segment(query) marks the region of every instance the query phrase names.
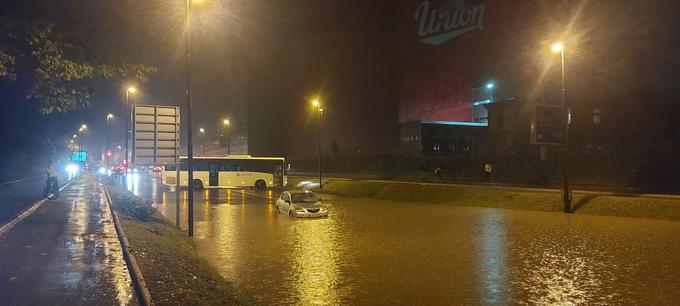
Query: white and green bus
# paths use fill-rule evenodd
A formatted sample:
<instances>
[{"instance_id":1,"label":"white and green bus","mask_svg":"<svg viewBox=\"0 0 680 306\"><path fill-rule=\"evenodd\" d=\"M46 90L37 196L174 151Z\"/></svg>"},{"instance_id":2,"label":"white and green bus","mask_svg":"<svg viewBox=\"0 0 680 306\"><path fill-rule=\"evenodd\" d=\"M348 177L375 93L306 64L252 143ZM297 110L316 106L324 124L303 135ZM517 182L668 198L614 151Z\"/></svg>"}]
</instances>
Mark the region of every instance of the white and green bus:
<instances>
[{"instance_id":1,"label":"white and green bus","mask_svg":"<svg viewBox=\"0 0 680 306\"><path fill-rule=\"evenodd\" d=\"M253 187L261 190L270 187L282 187L286 185L287 181L284 168L285 159L282 157L253 157L249 155L230 155L223 157L194 157L193 166L193 174L194 188L232 188ZM176 186L177 172L176 165L165 165L162 177L162 182L167 185ZM180 157L180 186L188 186L187 157Z\"/></svg>"}]
</instances>

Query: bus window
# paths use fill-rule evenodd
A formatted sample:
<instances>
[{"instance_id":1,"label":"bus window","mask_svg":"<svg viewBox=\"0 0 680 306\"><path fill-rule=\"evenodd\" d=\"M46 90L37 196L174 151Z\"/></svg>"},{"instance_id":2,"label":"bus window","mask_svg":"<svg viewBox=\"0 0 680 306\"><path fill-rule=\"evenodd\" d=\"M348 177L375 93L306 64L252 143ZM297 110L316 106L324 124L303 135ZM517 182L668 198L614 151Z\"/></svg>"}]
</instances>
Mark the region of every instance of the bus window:
<instances>
[{"instance_id":1,"label":"bus window","mask_svg":"<svg viewBox=\"0 0 680 306\"><path fill-rule=\"evenodd\" d=\"M194 159L194 166L193 164L194 171L209 171L210 169L210 165L211 161L209 160L196 159L195 161Z\"/></svg>"},{"instance_id":2,"label":"bus window","mask_svg":"<svg viewBox=\"0 0 680 306\"><path fill-rule=\"evenodd\" d=\"M176 165L166 165L164 169L166 170L164 171L176 171Z\"/></svg>"}]
</instances>

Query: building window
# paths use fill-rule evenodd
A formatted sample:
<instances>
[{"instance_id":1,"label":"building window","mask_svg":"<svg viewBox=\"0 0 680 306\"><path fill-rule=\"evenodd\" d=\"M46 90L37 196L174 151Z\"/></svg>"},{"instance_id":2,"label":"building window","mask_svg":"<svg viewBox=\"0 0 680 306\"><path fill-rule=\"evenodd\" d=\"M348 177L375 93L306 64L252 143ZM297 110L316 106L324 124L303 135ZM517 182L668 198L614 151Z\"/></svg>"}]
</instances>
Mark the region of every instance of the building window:
<instances>
[{"instance_id":1,"label":"building window","mask_svg":"<svg viewBox=\"0 0 680 306\"><path fill-rule=\"evenodd\" d=\"M463 137L462 152L465 154L471 154L472 152L472 137Z\"/></svg>"},{"instance_id":2,"label":"building window","mask_svg":"<svg viewBox=\"0 0 680 306\"><path fill-rule=\"evenodd\" d=\"M597 108L595 109L593 109L593 124L597 125L601 124L601 109Z\"/></svg>"}]
</instances>

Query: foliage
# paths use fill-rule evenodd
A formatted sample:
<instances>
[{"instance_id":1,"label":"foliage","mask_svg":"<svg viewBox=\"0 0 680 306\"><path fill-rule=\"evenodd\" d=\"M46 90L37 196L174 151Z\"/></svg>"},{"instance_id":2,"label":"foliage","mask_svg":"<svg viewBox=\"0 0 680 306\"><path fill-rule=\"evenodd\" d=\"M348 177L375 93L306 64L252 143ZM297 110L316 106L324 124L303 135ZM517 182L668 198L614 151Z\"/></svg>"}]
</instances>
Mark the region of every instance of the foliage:
<instances>
[{"instance_id":1,"label":"foliage","mask_svg":"<svg viewBox=\"0 0 680 306\"><path fill-rule=\"evenodd\" d=\"M144 221L150 221L154 215L154 208L151 206L152 202L136 196L130 192L118 187L113 186L109 186L109 191L114 209L126 217Z\"/></svg>"},{"instance_id":2,"label":"foliage","mask_svg":"<svg viewBox=\"0 0 680 306\"><path fill-rule=\"evenodd\" d=\"M10 84L18 85L29 84L26 89L26 98L33 101L43 114L59 112L68 112L72 110L84 108L91 105L91 90L88 86L88 81L99 80L123 80L145 82L151 72L155 72L156 68L138 64L130 64L126 63L110 64L93 63L83 59L83 49L69 43L67 35L58 31L55 24L38 22L22 21L15 18L0 17L0 24L2 28L0 35L0 80Z\"/></svg>"}]
</instances>

